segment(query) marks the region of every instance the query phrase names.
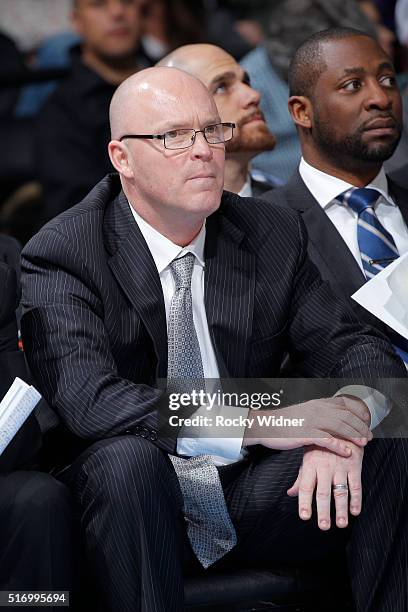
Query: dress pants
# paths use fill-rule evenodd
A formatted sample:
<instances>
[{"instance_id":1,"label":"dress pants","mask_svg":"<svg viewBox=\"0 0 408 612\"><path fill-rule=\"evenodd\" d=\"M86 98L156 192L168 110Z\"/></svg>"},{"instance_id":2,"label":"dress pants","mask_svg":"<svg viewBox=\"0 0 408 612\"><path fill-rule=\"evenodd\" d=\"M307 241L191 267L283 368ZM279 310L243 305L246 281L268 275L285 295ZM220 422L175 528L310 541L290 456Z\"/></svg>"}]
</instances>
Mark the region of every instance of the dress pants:
<instances>
[{"instance_id":1,"label":"dress pants","mask_svg":"<svg viewBox=\"0 0 408 612\"><path fill-rule=\"evenodd\" d=\"M248 460L219 469L229 511L238 535L238 545L215 564L218 568L245 565L251 560L273 564L297 564L320 559L339 546L346 546L352 589L358 612L408 612L407 582L408 568L408 448L407 441L377 439L366 447L363 468L363 510L359 517L351 520L351 528L344 530L333 527L327 532L318 530L315 512L311 521L301 521L298 516L298 500L287 496L286 491L295 481L303 456L302 449L280 452L261 448ZM88 560L101 594L102 608L107 611L124 612L181 612L183 608L183 569L199 567L188 544L182 513L182 498L176 475L165 452L143 437L122 436L95 443L82 454L69 470L69 478L85 537Z\"/></svg>"},{"instance_id":2,"label":"dress pants","mask_svg":"<svg viewBox=\"0 0 408 612\"><path fill-rule=\"evenodd\" d=\"M27 471L17 471L0 474L0 590L16 591L21 590L61 590L70 591L72 586L72 504L69 490L62 484L47 474Z\"/></svg>"}]
</instances>

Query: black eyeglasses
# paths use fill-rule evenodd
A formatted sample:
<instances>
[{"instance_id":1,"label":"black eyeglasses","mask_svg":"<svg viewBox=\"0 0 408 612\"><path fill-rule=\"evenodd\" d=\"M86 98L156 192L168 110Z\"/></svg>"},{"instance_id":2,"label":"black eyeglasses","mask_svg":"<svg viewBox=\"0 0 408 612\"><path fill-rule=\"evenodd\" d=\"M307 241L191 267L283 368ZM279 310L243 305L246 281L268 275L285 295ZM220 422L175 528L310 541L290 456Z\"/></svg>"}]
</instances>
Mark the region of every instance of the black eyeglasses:
<instances>
[{"instance_id":1,"label":"black eyeglasses","mask_svg":"<svg viewBox=\"0 0 408 612\"><path fill-rule=\"evenodd\" d=\"M120 141L128 138L143 139L156 139L163 140L165 149L182 149L187 148L193 145L195 141L197 133L202 133L208 144L212 145L224 143L232 139L235 123L225 122L206 126L203 130L185 129L176 129L160 134L151 135L147 134L126 134L119 138Z\"/></svg>"}]
</instances>

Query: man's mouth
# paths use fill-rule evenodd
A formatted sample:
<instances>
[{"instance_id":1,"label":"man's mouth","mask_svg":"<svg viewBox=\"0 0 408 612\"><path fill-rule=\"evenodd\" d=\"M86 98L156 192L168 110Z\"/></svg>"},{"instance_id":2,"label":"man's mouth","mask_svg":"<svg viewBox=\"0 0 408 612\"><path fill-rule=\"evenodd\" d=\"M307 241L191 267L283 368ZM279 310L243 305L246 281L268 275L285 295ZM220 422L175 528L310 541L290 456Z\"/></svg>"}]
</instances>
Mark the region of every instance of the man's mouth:
<instances>
[{"instance_id":1,"label":"man's mouth","mask_svg":"<svg viewBox=\"0 0 408 612\"><path fill-rule=\"evenodd\" d=\"M259 121L265 122L264 116L262 112L261 111L257 111L257 112L251 114L247 116L242 118L239 122L239 127L240 127L248 123Z\"/></svg>"},{"instance_id":2,"label":"man's mouth","mask_svg":"<svg viewBox=\"0 0 408 612\"><path fill-rule=\"evenodd\" d=\"M129 28L125 26L118 26L118 27L110 29L107 33L107 35L114 36L127 36L129 33Z\"/></svg>"},{"instance_id":3,"label":"man's mouth","mask_svg":"<svg viewBox=\"0 0 408 612\"><path fill-rule=\"evenodd\" d=\"M365 123L364 127L364 131L382 130L395 129L396 127L396 122L394 118L390 116L386 117L379 117L369 121Z\"/></svg>"}]
</instances>

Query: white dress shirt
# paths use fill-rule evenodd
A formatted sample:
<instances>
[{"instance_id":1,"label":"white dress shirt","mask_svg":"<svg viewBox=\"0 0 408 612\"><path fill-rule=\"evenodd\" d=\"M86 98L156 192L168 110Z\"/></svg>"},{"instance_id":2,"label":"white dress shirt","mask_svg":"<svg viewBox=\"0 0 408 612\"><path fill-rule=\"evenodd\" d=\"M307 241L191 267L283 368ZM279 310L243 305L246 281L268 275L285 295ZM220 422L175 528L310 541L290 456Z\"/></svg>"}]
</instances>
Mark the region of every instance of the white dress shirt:
<instances>
[{"instance_id":1,"label":"white dress shirt","mask_svg":"<svg viewBox=\"0 0 408 612\"><path fill-rule=\"evenodd\" d=\"M335 198L343 192L354 186L336 177L327 174L313 167L302 158L299 167L299 172L306 186L325 212L338 231L356 260L361 269L363 269L357 237L357 228L358 214L349 207L334 202ZM389 193L387 180L383 167L379 173L367 187L378 190L381 196L375 207L376 214L381 224L393 237L400 255L402 255L408 251L408 230L401 213L398 207Z\"/></svg>"},{"instance_id":2,"label":"white dress shirt","mask_svg":"<svg viewBox=\"0 0 408 612\"><path fill-rule=\"evenodd\" d=\"M167 321L171 301L176 288L169 264L176 258L180 258L187 253L192 253L195 257L191 283L193 318L201 353L204 376L207 381L220 379L217 362L209 331L204 303L204 276L205 270L204 249L206 230L204 223L199 233L190 244L184 247L175 244L156 230L141 217L129 203L134 218L147 244L158 271L162 287ZM177 449L179 454L191 456L206 454L212 455L215 464L220 465L229 463L241 459L244 454L241 449L245 428L233 428L237 433L237 437L222 438L217 436L211 436L211 431L209 427L204 430L206 437L197 437L197 428L192 428L195 437L188 437L188 428L184 426L178 438ZM241 415L247 417L248 409L244 408L225 406L214 406L209 413L204 405L193 414L214 417L222 412L225 417Z\"/></svg>"},{"instance_id":3,"label":"white dress shirt","mask_svg":"<svg viewBox=\"0 0 408 612\"><path fill-rule=\"evenodd\" d=\"M358 214L349 207L339 204L334 201L336 197L353 186L345 181L314 168L302 157L299 167L299 172L306 186L325 212L340 234L362 270L363 268L358 244L357 231ZM376 215L381 223L393 237L400 255L408 251L408 230L399 208L393 200L388 189L388 183L383 167L380 172L366 187L376 189L381 195L375 207ZM371 428L373 428L383 420L390 410L389 403L383 395L372 389L366 388L367 397L363 396L356 387L352 387L347 390L343 389L339 393L348 393L357 395L367 403L372 419Z\"/></svg>"},{"instance_id":4,"label":"white dress shirt","mask_svg":"<svg viewBox=\"0 0 408 612\"><path fill-rule=\"evenodd\" d=\"M253 193L252 191L251 178L249 174L248 173L246 181L241 189L238 194L241 197L252 197Z\"/></svg>"}]
</instances>

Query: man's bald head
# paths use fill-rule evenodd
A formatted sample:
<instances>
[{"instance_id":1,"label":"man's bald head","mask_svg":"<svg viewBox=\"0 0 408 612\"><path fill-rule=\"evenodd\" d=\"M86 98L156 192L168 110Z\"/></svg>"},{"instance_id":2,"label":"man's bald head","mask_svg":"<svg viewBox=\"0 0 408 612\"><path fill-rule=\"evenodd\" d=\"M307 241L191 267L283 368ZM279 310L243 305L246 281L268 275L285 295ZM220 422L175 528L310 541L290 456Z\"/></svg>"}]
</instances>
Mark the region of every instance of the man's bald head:
<instances>
[{"instance_id":1,"label":"man's bald head","mask_svg":"<svg viewBox=\"0 0 408 612\"><path fill-rule=\"evenodd\" d=\"M221 121L213 98L201 81L181 70L165 67L154 67L136 73L122 83L115 92L110 105L110 116L112 140L109 144L109 156L116 170L120 173L123 189L130 203L144 219L158 231L177 244L188 244L200 229L205 218L218 208L222 194L224 173L225 145L222 140L210 145L204 136L204 129ZM186 134L185 130L192 130L180 147L167 146L176 133L179 137Z\"/></svg>"},{"instance_id":2,"label":"man's bald head","mask_svg":"<svg viewBox=\"0 0 408 612\"><path fill-rule=\"evenodd\" d=\"M232 56L219 47L209 44L191 44L180 47L173 51L160 61L158 65L176 68L184 70L198 78L205 84L209 91L213 95L222 121L234 122L237 128L234 133L234 138L226 144L226 153L237 153L249 159L260 152L273 149L275 145L275 139L266 125L259 107L260 97L259 93L250 87L248 75Z\"/></svg>"},{"instance_id":3,"label":"man's bald head","mask_svg":"<svg viewBox=\"0 0 408 612\"><path fill-rule=\"evenodd\" d=\"M157 66L162 66L177 68L185 71L201 80L208 87L210 84L208 78L206 78L209 66L217 59L224 57L226 61L231 60L235 62L234 58L220 47L211 44L203 43L191 44L182 46L172 51L158 62Z\"/></svg>"},{"instance_id":4,"label":"man's bald head","mask_svg":"<svg viewBox=\"0 0 408 612\"><path fill-rule=\"evenodd\" d=\"M211 98L200 80L182 70L163 67L152 67L136 73L124 81L116 90L111 101L109 113L112 139L118 139L124 134L137 131L146 132L146 117L154 113L160 114L163 104L178 103L183 91L198 91L211 102Z\"/></svg>"}]
</instances>

